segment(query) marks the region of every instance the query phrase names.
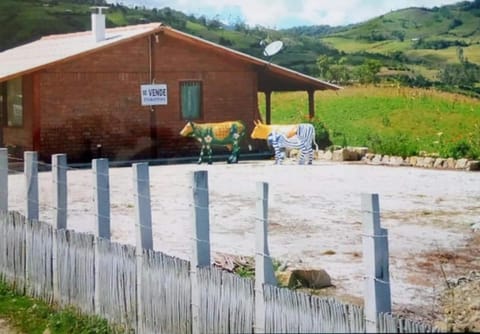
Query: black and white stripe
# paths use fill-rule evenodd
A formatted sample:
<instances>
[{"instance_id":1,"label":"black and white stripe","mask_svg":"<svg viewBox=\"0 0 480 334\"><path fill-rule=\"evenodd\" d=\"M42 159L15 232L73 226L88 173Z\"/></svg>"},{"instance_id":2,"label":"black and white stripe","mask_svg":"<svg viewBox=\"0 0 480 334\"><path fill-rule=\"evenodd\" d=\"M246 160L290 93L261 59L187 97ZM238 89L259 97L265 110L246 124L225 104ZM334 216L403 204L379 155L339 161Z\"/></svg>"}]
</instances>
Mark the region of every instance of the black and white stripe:
<instances>
[{"instance_id":1,"label":"black and white stripe","mask_svg":"<svg viewBox=\"0 0 480 334\"><path fill-rule=\"evenodd\" d=\"M318 146L315 141L315 129L313 125L308 123L303 123L298 125L296 135L288 138L283 134L276 132L270 133L267 139L269 143L274 148L276 164L281 164L284 158L284 154L283 150L286 148L292 148L300 150L299 164L304 164L305 155L308 157L308 164L312 164L313 158L313 150L312 145L314 144L318 151Z\"/></svg>"}]
</instances>

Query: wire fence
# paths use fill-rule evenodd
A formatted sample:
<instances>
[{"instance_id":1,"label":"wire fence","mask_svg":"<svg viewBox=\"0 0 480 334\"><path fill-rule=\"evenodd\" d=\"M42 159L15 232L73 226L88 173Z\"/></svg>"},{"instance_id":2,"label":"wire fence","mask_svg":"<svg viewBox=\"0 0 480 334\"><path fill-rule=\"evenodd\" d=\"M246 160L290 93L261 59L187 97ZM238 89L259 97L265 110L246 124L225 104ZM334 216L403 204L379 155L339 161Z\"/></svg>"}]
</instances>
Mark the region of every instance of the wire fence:
<instances>
[{"instance_id":1,"label":"wire fence","mask_svg":"<svg viewBox=\"0 0 480 334\"><path fill-rule=\"evenodd\" d=\"M96 221L103 218L112 221L112 240L124 243L135 244L135 230L136 226L134 222L136 197L141 196L133 193L133 185L139 181L133 177L125 178L125 168L111 168L107 174L101 173L96 174L90 169L67 166L65 170L67 177L66 185L68 192L66 205L68 226L79 232L95 233ZM150 184L154 240L161 240L159 244L162 250L167 250L176 256L187 258L190 252L188 245L190 241L189 234L190 226L184 223L191 220L192 204L190 200L192 189L188 175L180 175L174 180L165 178L161 173L153 172L151 178L155 180ZM46 222L53 222L57 209L54 202L53 191L59 184L52 176L52 165L44 162L37 162L38 174L32 176L38 184L39 193L38 201L33 200L31 204L39 206L39 220ZM9 157L9 179L8 208L26 215L26 202L27 196L24 170L25 159ZM225 204L222 196L213 191L211 197L210 221L212 225L222 227L229 216L237 216L238 207L254 207L256 198L253 192L250 197L244 197L236 203L234 197L228 204L231 208L225 209ZM215 238L211 240L213 248L217 249L219 253L227 253L239 255L254 254L254 243L229 243L226 249L223 240ZM93 200L95 191L109 192L110 208L110 215L105 217L95 211ZM110 180L108 188L98 186L95 182L96 175L105 177ZM253 228L255 217L252 209L252 214L246 214L244 222ZM270 218L271 223L279 226L284 223L280 219ZM159 227L177 225L174 230ZM214 201L218 197L223 205ZM175 201L165 200L175 196ZM165 247L161 246L164 241L168 242ZM228 216L224 211L232 211Z\"/></svg>"},{"instance_id":2,"label":"wire fence","mask_svg":"<svg viewBox=\"0 0 480 334\"><path fill-rule=\"evenodd\" d=\"M120 170L102 172L70 168L66 168L67 183L56 183L48 172L32 173L26 182L23 193L8 198L8 207L14 209L17 203L19 213L2 217L6 227L2 232L5 243L0 260L7 272L6 278L31 295L50 301L58 301L63 305L75 305L85 312L100 314L115 323L121 323L142 333L152 332L158 326L164 326L166 332L187 332L191 329L200 333L219 332L253 332L257 315L252 311L259 306L255 302L256 294L251 283L212 268L198 270L198 287L200 291L198 303L193 296L193 284L184 269L193 266L181 262L168 260L160 253L140 252L129 245L112 242L115 238L115 231L111 241L98 238L101 221L108 220L121 227L128 224L130 228L122 231L129 233L130 242L139 238L138 230L149 226L138 221L137 200L148 200L158 209L160 219L165 216L163 211L172 209L172 205L164 206L163 196L168 196L168 189L162 188L161 195L156 200L133 189L142 181L150 187L149 178L130 178L131 188L117 187L108 180ZM336 302L332 300L322 300L288 290L265 286L261 295L264 300L265 313L262 317L265 322L259 332L355 332L366 329L365 317L361 308ZM86 231L55 230L52 225L21 218L29 214L26 202L38 207L40 212L47 211L51 213L39 215L39 220L52 221L59 208L57 203L46 196L31 195L37 185L39 194L51 194L56 187L63 186L69 190L68 176L72 173L81 173L82 181L78 191L88 191L93 194L91 203L80 203L94 208L89 210L69 211L67 220L79 219L75 213L84 212L80 219L92 219L90 230L83 225ZM207 214L210 207L214 208L215 204L208 201L208 182L206 188L194 187L187 177L168 181L169 187L176 187L175 193L185 192L183 199L179 198L174 207L186 223L194 221L193 212L206 211L208 219L226 219L219 213ZM185 240L184 250L190 248L192 244L207 244L210 253L210 238L199 237L186 228L182 237L175 230L175 244L180 237ZM396 332L400 326L397 318L383 317L375 320L376 326ZM266 215L259 218L258 214L245 216L252 227L267 223ZM198 202L191 200L197 190L207 194L207 202ZM252 197L247 200L249 207L265 199L252 191ZM426 331L436 331L427 325L413 325L408 321L407 331L422 328ZM249 252L262 258L269 257L269 252L263 248ZM158 298L168 304L172 304L173 310L159 309ZM229 246L229 250L248 254L246 247ZM68 190L67 208L77 205L71 198L72 191ZM98 210L98 200L102 196L103 206L108 206L108 211ZM17 171L8 169L8 174L14 178L19 175ZM13 243L7 241L7 236L15 234ZM19 253L19 257L11 257L12 249ZM15 271L24 264L25 273ZM200 312L194 314L190 306L195 306ZM52 165L44 164L42 169L52 169ZM99 182L98 177L103 177L107 182ZM185 314L190 320L180 315L179 310ZM23 211L17 200L24 203ZM199 318L198 327L195 323L195 317ZM167 275L171 272L176 273L173 277ZM114 179L125 175L119 173ZM169 314L165 318L159 314Z\"/></svg>"}]
</instances>

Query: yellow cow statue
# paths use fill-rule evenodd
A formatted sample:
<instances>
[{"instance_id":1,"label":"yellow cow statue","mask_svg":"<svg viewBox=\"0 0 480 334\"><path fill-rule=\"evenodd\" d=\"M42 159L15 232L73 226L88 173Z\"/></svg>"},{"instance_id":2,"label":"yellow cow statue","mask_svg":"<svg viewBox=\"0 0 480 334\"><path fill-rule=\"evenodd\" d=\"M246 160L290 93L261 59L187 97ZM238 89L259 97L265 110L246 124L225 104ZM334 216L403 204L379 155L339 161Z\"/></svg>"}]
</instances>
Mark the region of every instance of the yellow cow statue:
<instances>
[{"instance_id":1,"label":"yellow cow statue","mask_svg":"<svg viewBox=\"0 0 480 334\"><path fill-rule=\"evenodd\" d=\"M298 128L298 124L265 124L258 120L253 122L255 126L251 134L251 139L263 139L267 140L268 136L273 132L279 133L285 135L288 139L296 134Z\"/></svg>"}]
</instances>

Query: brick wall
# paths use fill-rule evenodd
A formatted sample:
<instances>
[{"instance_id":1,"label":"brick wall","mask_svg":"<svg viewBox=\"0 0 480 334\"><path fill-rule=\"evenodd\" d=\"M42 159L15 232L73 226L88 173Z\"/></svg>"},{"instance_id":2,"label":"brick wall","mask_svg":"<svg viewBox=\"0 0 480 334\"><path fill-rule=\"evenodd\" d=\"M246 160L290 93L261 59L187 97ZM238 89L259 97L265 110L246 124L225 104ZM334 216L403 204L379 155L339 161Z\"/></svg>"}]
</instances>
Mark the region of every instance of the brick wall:
<instances>
[{"instance_id":1,"label":"brick wall","mask_svg":"<svg viewBox=\"0 0 480 334\"><path fill-rule=\"evenodd\" d=\"M249 65L221 54L161 34L158 43L148 37L142 38L58 65L42 72L40 78L41 133L40 140L41 157L47 160L53 153L68 153L69 161L87 161L99 155L118 160L152 157L155 152L158 157L171 157L198 154L197 144L193 140L184 138L178 134L186 122L181 119L179 89L181 80L201 80L203 88L203 118L198 122L208 122L241 119L248 125L248 138L257 114L257 75ZM150 83L150 49L152 53L153 77L156 83L166 83L168 88L168 106L145 107L140 105L140 85ZM153 120L157 141L153 152L151 146L151 128ZM245 140L244 150L251 140Z\"/></svg>"}]
</instances>

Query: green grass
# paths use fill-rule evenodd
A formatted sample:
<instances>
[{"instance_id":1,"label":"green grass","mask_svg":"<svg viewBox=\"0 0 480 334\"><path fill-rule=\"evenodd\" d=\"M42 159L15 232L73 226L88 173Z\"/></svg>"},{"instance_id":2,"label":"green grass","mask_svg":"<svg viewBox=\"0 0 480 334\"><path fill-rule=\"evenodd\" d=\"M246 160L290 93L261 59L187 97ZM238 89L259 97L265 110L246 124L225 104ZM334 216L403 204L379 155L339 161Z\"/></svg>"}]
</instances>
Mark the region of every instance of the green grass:
<instances>
[{"instance_id":1,"label":"green grass","mask_svg":"<svg viewBox=\"0 0 480 334\"><path fill-rule=\"evenodd\" d=\"M459 95L438 92L434 90L427 90L398 87L371 87L353 88L349 87L337 92L328 91L316 93L315 100L316 120L324 123L328 130L333 145L346 146L366 146L384 154L415 155L422 151L446 157L451 156L457 158L461 155L470 158L480 158L480 101ZM272 95L272 123L289 123L306 121L308 113L308 97L306 93L277 93ZM261 113L264 113L264 95L259 95Z\"/></svg>"},{"instance_id":2,"label":"green grass","mask_svg":"<svg viewBox=\"0 0 480 334\"><path fill-rule=\"evenodd\" d=\"M85 333L95 333L99 334L116 333L121 333L123 330L115 330L109 326L106 320L95 317L81 315L76 311L72 309L66 309L60 310L44 302L25 296L16 293L4 282L0 280L0 318L6 319L10 325L21 333L35 334L52 333L50 334Z\"/></svg>"}]
</instances>

